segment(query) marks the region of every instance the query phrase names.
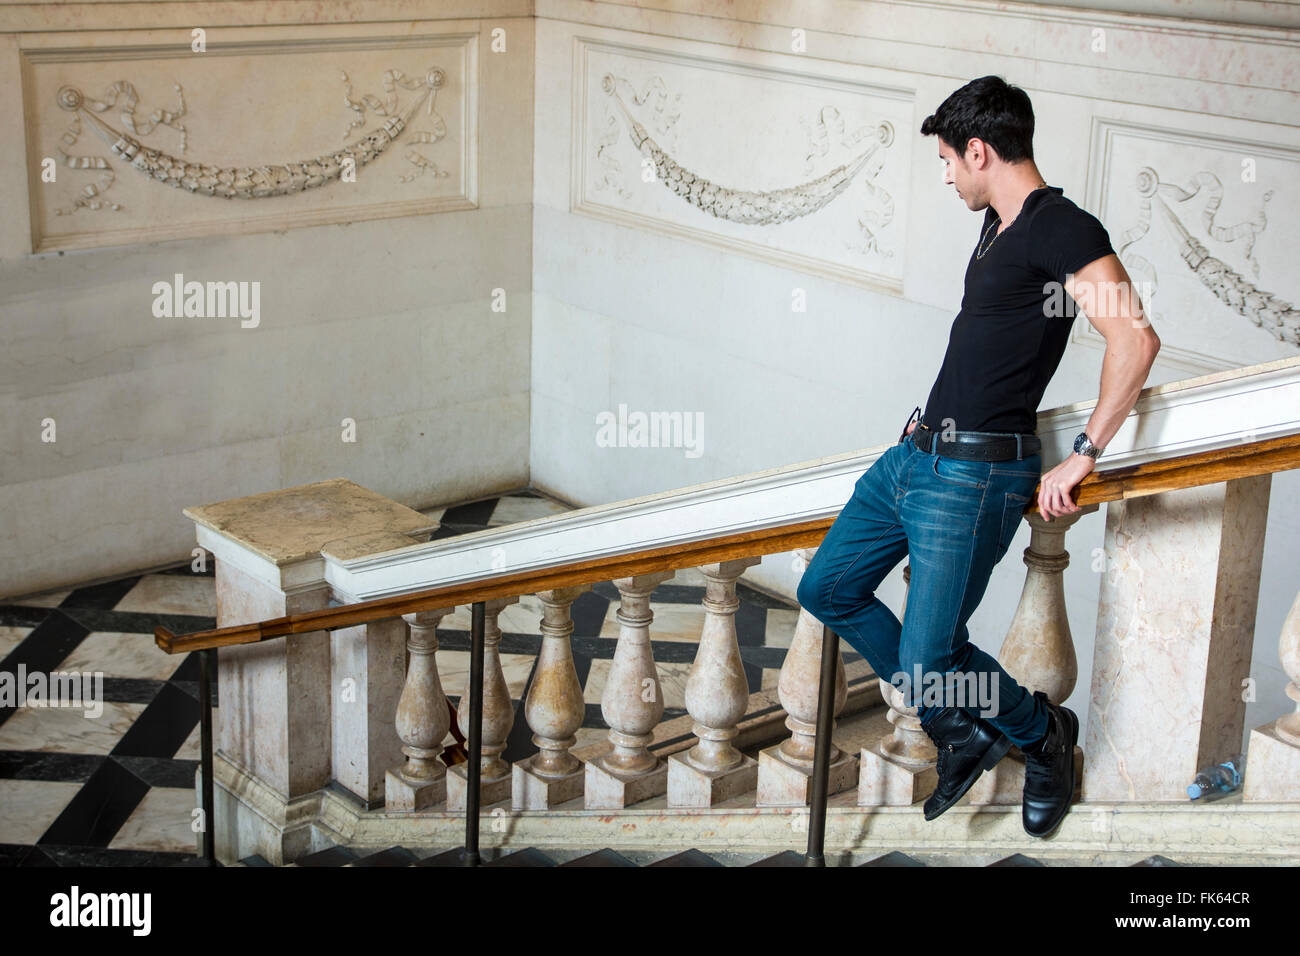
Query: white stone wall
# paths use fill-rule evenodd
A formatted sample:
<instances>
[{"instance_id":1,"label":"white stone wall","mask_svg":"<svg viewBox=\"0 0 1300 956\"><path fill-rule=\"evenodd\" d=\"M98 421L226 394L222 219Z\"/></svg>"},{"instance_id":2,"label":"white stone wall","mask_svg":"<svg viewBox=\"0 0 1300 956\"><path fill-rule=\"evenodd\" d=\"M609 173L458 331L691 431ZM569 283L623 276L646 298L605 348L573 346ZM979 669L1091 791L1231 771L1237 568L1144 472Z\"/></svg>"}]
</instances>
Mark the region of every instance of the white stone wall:
<instances>
[{"instance_id":1,"label":"white stone wall","mask_svg":"<svg viewBox=\"0 0 1300 956\"><path fill-rule=\"evenodd\" d=\"M0 594L13 595L179 560L195 546L183 507L342 475L417 508L526 483L528 473L533 18L527 2L413 3L382 1L353 7L273 2L240 6L247 22L195 21L187 4L27 5L0 18L0 124L0 410ZM140 143L191 163L238 168L330 155L398 114L409 120L402 136L354 177L291 194L244 199L195 194L148 177L114 154L87 117L60 107L64 86L110 106L94 114L117 131L135 130ZM154 283L182 280L258 283L258 316L156 317ZM416 104L428 69L443 73L432 103ZM59 147L97 165L73 169L60 161ZM194 27L207 30L205 52L190 49ZM42 179L43 158L55 159L54 182ZM358 111L345 105L345 71ZM200 15L239 15L230 4ZM355 423L355 441L345 441L345 418ZM79 196L103 205L77 208Z\"/></svg>"},{"instance_id":2,"label":"white stone wall","mask_svg":"<svg viewBox=\"0 0 1300 956\"><path fill-rule=\"evenodd\" d=\"M1137 172L1147 166L1176 188L1207 170L1223 187L1216 228L1265 217L1252 245L1210 235L1202 218L1210 187L1190 201L1167 200L1186 229L1253 284L1291 303L1300 302L1300 278L1292 266L1300 204L1300 99L1295 10L1278 4L1072 3L1069 8L960 1L752 4L538 0L532 376L532 480L583 505L598 504L873 445L895 438L914 405L923 405L941 361L980 221L943 184L936 140L919 135L920 122L952 91L973 77L995 72L1029 91L1036 111L1035 159L1050 183L1104 220L1117 247L1140 223ZM1165 345L1148 385L1300 353L1225 306L1176 257L1175 237L1156 218L1128 251L1153 266L1159 283L1147 307ZM881 166L864 170L842 194L803 220L772 224L739 223L714 217L646 177L625 115L607 91L611 75L629 114L682 166L722 186L758 191L812 182L860 149L882 120L895 126ZM1287 504L1300 488L1300 474L1274 476L1252 670L1258 699L1247 712L1247 728L1287 711L1277 638L1300 583L1300 522ZM1070 533L1066 590L1081 670L1071 704L1086 721L1105 509L1082 519ZM701 425L696 447L611 447L598 436L598 415L617 415L676 411ZM977 643L996 654L1018 601L1029 529L1023 527L969 625ZM1041 408L1096 398L1104 344L1082 318ZM772 555L745 577L791 596L799 578L792 555ZM895 609L903 597L901 565L879 590ZM894 215L883 225L881 191L888 192ZM1195 21L1164 17L1176 6Z\"/></svg>"}]
</instances>

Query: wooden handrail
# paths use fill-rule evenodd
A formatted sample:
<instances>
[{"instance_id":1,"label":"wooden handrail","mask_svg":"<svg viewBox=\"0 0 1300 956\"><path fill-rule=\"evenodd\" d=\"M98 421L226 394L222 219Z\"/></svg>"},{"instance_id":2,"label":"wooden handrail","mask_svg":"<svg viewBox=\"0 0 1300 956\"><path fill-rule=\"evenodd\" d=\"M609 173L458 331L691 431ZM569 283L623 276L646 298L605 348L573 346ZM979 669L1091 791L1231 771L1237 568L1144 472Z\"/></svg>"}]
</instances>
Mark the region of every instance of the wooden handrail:
<instances>
[{"instance_id":1,"label":"wooden handrail","mask_svg":"<svg viewBox=\"0 0 1300 956\"><path fill-rule=\"evenodd\" d=\"M290 635L349 627L415 612L576 585L817 546L835 519L828 517L683 543L573 562L542 570L530 570L473 582L465 582L257 622L177 636L162 626L155 629L155 643L167 653L183 653L202 649L258 642ZM1149 495L1300 467L1300 433L1091 473L1074 488L1073 500L1080 506ZM1025 514L1038 510L1033 502Z\"/></svg>"}]
</instances>

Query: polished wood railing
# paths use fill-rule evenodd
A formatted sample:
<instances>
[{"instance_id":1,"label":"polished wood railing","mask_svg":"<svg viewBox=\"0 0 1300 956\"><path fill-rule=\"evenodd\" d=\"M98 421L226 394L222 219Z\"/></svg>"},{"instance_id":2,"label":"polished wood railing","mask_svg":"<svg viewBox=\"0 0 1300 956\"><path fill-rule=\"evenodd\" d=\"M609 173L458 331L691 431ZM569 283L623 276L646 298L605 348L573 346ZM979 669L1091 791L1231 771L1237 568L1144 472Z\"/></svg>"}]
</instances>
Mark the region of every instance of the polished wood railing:
<instances>
[{"instance_id":1,"label":"polished wood railing","mask_svg":"<svg viewBox=\"0 0 1300 956\"><path fill-rule=\"evenodd\" d=\"M434 588L256 622L181 635L159 626L155 631L156 644L168 653L181 653L264 641L296 634L335 630L440 607L459 606L510 596L754 556L817 546L835 519L831 516L695 541L562 564L543 570L533 570ZM1075 489L1072 498L1079 506L1150 495L1300 467L1300 436L1299 432L1182 456L1173 456L1136 465L1093 471ZM1037 511L1035 503L1025 513Z\"/></svg>"}]
</instances>

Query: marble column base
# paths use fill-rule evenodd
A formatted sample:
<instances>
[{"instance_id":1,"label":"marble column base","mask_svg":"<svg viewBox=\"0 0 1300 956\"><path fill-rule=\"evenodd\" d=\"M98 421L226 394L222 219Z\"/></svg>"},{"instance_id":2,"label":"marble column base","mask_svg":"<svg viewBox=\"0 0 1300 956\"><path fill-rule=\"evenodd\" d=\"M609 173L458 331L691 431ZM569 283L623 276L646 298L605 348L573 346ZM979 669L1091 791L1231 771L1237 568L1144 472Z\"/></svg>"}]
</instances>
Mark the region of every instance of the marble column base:
<instances>
[{"instance_id":1,"label":"marble column base","mask_svg":"<svg viewBox=\"0 0 1300 956\"><path fill-rule=\"evenodd\" d=\"M443 804L447 797L447 786L445 773L432 781L418 784L409 780L396 772L388 770L385 777L385 809L390 811L411 812L428 809Z\"/></svg>"},{"instance_id":2,"label":"marble column base","mask_svg":"<svg viewBox=\"0 0 1300 956\"><path fill-rule=\"evenodd\" d=\"M467 803L468 781L468 763L458 763L449 768L446 776L447 810L464 811ZM508 772L502 776L492 780L480 778L480 807L486 807L512 797L512 775Z\"/></svg>"},{"instance_id":3,"label":"marble column base","mask_svg":"<svg viewBox=\"0 0 1300 956\"><path fill-rule=\"evenodd\" d=\"M214 849L219 862L227 866L252 855L259 855L276 867L331 845L329 841L319 838L315 824L319 818L322 791L288 799L258 778L244 770L218 752L214 757ZM201 799L202 776L201 769L196 773L196 807Z\"/></svg>"},{"instance_id":4,"label":"marble column base","mask_svg":"<svg viewBox=\"0 0 1300 956\"><path fill-rule=\"evenodd\" d=\"M1242 797L1244 801L1256 801L1277 802L1300 801L1300 748L1277 735L1275 721L1252 730L1249 739Z\"/></svg>"},{"instance_id":5,"label":"marble column base","mask_svg":"<svg viewBox=\"0 0 1300 956\"><path fill-rule=\"evenodd\" d=\"M1023 793L1025 777L1025 757L1014 745L1006 756L992 769L981 774L961 802L979 806L998 805L1020 805L1023 801ZM1081 794L1084 763L1082 748L1076 745L1074 749L1075 788L1071 803L1078 802Z\"/></svg>"},{"instance_id":6,"label":"marble column base","mask_svg":"<svg viewBox=\"0 0 1300 956\"><path fill-rule=\"evenodd\" d=\"M669 807L695 807L706 808L744 793L756 790L758 775L758 762L751 757L743 755L741 763L732 769L716 773L707 772L693 766L682 753L668 756L668 782L667 791Z\"/></svg>"},{"instance_id":7,"label":"marble column base","mask_svg":"<svg viewBox=\"0 0 1300 956\"><path fill-rule=\"evenodd\" d=\"M646 773L634 775L617 774L601 765L598 760L587 762L585 766L584 805L585 809L622 809L644 800L666 793L668 786L668 766L662 761L652 770Z\"/></svg>"},{"instance_id":8,"label":"marble column base","mask_svg":"<svg viewBox=\"0 0 1300 956\"><path fill-rule=\"evenodd\" d=\"M542 775L533 770L534 757L530 757L515 763L512 769L512 810L542 810L551 808L582 796L586 777L585 763L580 761L578 767L569 774L561 776Z\"/></svg>"},{"instance_id":9,"label":"marble column base","mask_svg":"<svg viewBox=\"0 0 1300 956\"><path fill-rule=\"evenodd\" d=\"M786 762L780 755L781 743L760 751L758 763L756 806L808 806L811 800L812 772ZM841 750L841 757L829 765L827 795L834 794L854 787L858 780L858 759L847 752Z\"/></svg>"},{"instance_id":10,"label":"marble column base","mask_svg":"<svg viewBox=\"0 0 1300 956\"><path fill-rule=\"evenodd\" d=\"M901 761L880 751L881 745L892 741L892 736L885 736L873 746L861 748L857 806L910 806L925 799L936 789L938 779L934 763L919 764Z\"/></svg>"}]
</instances>

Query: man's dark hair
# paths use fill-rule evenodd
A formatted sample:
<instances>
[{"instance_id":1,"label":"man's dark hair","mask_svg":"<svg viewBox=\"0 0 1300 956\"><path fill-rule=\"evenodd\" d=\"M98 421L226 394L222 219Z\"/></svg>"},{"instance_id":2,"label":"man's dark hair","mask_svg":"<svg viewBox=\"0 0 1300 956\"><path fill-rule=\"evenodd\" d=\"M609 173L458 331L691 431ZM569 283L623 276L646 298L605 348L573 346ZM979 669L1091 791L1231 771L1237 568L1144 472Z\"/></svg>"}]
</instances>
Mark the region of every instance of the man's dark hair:
<instances>
[{"instance_id":1,"label":"man's dark hair","mask_svg":"<svg viewBox=\"0 0 1300 956\"><path fill-rule=\"evenodd\" d=\"M1032 145L1034 118L1029 96L1022 89L1008 84L999 76L989 75L971 81L947 97L934 113L926 118L921 125L921 133L926 136L936 134L960 156L964 157L969 139L975 137L987 143L1003 161L1012 162L1033 158Z\"/></svg>"}]
</instances>

